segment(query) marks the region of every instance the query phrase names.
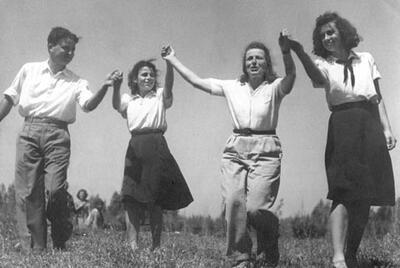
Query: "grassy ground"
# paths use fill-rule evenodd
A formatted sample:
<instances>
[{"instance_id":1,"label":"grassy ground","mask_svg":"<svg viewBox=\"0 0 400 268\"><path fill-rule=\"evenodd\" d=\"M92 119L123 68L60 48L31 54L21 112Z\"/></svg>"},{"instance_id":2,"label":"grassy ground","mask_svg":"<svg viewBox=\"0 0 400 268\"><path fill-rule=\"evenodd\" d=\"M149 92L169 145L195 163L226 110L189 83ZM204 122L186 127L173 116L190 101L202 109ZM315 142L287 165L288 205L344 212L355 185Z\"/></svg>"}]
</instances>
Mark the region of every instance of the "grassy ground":
<instances>
[{"instance_id":1,"label":"grassy ground","mask_svg":"<svg viewBox=\"0 0 400 268\"><path fill-rule=\"evenodd\" d=\"M183 267L215 268L229 267L229 263L224 257L224 238L202 237L185 234L163 233L162 242L162 247L153 252L149 250L150 244L150 237L148 233L144 233L143 248L133 254L125 240L124 233L110 230L80 236L74 235L68 243L68 250L63 252L49 249L40 255L24 255L14 250L12 246L16 242L14 237L6 237L3 231L0 243L0 267L150 267L168 268ZM279 267L330 267L330 248L327 239L308 239L300 240L285 238L280 238L280 244L281 258ZM380 240L368 239L364 240L359 255L361 262L362 268L375 267L400 267L400 237L389 235Z\"/></svg>"}]
</instances>

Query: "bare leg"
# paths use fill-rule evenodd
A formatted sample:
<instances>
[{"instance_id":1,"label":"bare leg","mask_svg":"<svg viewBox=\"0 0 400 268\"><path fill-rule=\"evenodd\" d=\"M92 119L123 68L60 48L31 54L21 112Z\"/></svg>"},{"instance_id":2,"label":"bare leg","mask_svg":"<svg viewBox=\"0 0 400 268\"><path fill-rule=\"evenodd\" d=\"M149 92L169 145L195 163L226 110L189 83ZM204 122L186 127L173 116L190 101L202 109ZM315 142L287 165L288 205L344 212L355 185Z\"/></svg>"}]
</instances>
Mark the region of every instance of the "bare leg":
<instances>
[{"instance_id":1,"label":"bare leg","mask_svg":"<svg viewBox=\"0 0 400 268\"><path fill-rule=\"evenodd\" d=\"M345 259L344 255L344 251L346 240L346 235L348 224L348 213L346 208L343 204L334 202L332 205L330 217L331 228L333 248L334 253L333 256L333 262L339 261Z\"/></svg>"},{"instance_id":2,"label":"bare leg","mask_svg":"<svg viewBox=\"0 0 400 268\"><path fill-rule=\"evenodd\" d=\"M142 213L141 212L142 209L139 204L128 202L125 203L126 215L126 220L127 232L128 240L133 251L134 251L138 248L139 236L141 217Z\"/></svg>"},{"instance_id":3,"label":"bare leg","mask_svg":"<svg viewBox=\"0 0 400 268\"><path fill-rule=\"evenodd\" d=\"M156 205L153 205L149 207L150 213L150 224L152 236L152 247L153 251L156 248L160 247L161 234L162 230L162 210L160 206Z\"/></svg>"}]
</instances>

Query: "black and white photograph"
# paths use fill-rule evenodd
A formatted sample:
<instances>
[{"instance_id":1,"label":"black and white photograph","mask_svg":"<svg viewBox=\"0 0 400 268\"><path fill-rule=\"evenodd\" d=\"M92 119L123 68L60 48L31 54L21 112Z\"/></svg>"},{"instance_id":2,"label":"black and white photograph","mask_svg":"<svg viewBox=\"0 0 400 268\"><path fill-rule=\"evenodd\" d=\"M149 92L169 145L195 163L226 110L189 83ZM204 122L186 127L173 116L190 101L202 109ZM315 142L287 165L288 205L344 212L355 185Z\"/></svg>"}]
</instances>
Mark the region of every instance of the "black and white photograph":
<instances>
[{"instance_id":1,"label":"black and white photograph","mask_svg":"<svg viewBox=\"0 0 400 268\"><path fill-rule=\"evenodd\" d=\"M400 0L133 0L0 0L0 154L0 267L119 267L150 268L261 268L281 267L308 268L374 268L400 267L400 151L397 142L400 136Z\"/></svg>"}]
</instances>

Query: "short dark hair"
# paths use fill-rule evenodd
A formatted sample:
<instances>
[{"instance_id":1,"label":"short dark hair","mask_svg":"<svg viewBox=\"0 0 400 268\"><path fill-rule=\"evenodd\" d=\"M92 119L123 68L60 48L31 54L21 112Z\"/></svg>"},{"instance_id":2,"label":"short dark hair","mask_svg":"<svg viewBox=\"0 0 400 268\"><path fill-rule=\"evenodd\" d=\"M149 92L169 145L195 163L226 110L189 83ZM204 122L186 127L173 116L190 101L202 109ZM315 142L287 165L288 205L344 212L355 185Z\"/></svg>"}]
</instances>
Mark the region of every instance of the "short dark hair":
<instances>
[{"instance_id":1,"label":"short dark hair","mask_svg":"<svg viewBox=\"0 0 400 268\"><path fill-rule=\"evenodd\" d=\"M146 67L150 68L154 73L155 77L155 83L153 88L151 90L156 91L157 85L157 76L158 76L156 67L152 62L156 60L154 59L151 59L147 60L142 60L136 63L131 70L128 75L128 86L131 90L131 94L137 94L139 93L139 89L138 85L136 81L140 70L141 68Z\"/></svg>"},{"instance_id":2,"label":"short dark hair","mask_svg":"<svg viewBox=\"0 0 400 268\"><path fill-rule=\"evenodd\" d=\"M85 200L88 196L88 192L84 189L80 189L77 193L77 195L76 195L79 200L80 198L79 196L80 194L82 191L85 195Z\"/></svg>"},{"instance_id":3,"label":"short dark hair","mask_svg":"<svg viewBox=\"0 0 400 268\"><path fill-rule=\"evenodd\" d=\"M67 29L62 27L56 27L52 28L48 36L47 42L49 43L47 44L57 44L61 39L68 38L74 41L76 45L76 42L77 44L79 40L78 36L73 33Z\"/></svg>"},{"instance_id":4,"label":"short dark hair","mask_svg":"<svg viewBox=\"0 0 400 268\"><path fill-rule=\"evenodd\" d=\"M315 28L313 32L313 52L314 54L323 58L327 58L331 53L325 49L322 44L322 39L320 31L322 26L330 22L334 22L336 27L338 30L343 43L344 49L349 50L357 46L361 40L361 36L357 33L357 29L347 20L340 16L335 12L325 12L325 13L316 18L316 24Z\"/></svg>"},{"instance_id":5,"label":"short dark hair","mask_svg":"<svg viewBox=\"0 0 400 268\"><path fill-rule=\"evenodd\" d=\"M239 80L243 83L248 81L248 75L246 67L246 53L251 49L260 49L264 51L264 53L267 65L266 68L266 74L264 78L264 80L268 81L270 83L274 81L277 77L276 73L274 72L270 55L269 49L262 43L257 41L253 41L248 45L247 46L244 51L242 61L242 72L243 72Z\"/></svg>"}]
</instances>

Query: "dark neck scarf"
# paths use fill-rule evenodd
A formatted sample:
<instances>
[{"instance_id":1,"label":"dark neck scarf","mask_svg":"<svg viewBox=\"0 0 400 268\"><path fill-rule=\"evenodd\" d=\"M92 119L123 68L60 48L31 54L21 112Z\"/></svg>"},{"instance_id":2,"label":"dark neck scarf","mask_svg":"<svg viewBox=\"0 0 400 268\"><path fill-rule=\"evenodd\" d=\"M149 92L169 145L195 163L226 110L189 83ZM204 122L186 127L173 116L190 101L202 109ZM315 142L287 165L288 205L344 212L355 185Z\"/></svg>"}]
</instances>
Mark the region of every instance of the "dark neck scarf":
<instances>
[{"instance_id":1,"label":"dark neck scarf","mask_svg":"<svg viewBox=\"0 0 400 268\"><path fill-rule=\"evenodd\" d=\"M343 81L346 85L348 78L348 69L350 72L352 88L353 86L354 88L355 80L354 74L353 70L352 63L355 58L353 55L350 55L348 59L346 60L339 60L341 59L336 60L337 63L345 65L344 66L344 81Z\"/></svg>"}]
</instances>

